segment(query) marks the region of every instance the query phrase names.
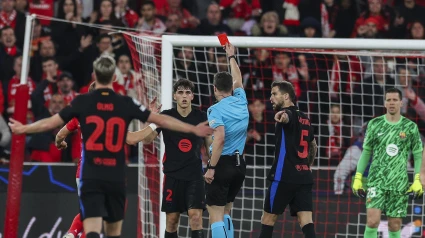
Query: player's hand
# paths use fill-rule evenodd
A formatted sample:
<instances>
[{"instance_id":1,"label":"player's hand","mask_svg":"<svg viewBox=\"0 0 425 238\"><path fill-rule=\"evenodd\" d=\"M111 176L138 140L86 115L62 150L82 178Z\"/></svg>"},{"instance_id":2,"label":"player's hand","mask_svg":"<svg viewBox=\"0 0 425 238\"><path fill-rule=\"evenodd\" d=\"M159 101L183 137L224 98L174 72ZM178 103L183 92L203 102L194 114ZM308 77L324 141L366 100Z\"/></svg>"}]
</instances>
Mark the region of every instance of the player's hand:
<instances>
[{"instance_id":1,"label":"player's hand","mask_svg":"<svg viewBox=\"0 0 425 238\"><path fill-rule=\"evenodd\" d=\"M61 143L57 143L56 141L55 146L58 148L56 149L62 150L67 148L67 143L64 141L59 142Z\"/></svg>"},{"instance_id":2,"label":"player's hand","mask_svg":"<svg viewBox=\"0 0 425 238\"><path fill-rule=\"evenodd\" d=\"M235 54L235 48L232 44L228 43L224 46L225 52L226 50L227 57L234 56Z\"/></svg>"},{"instance_id":3,"label":"player's hand","mask_svg":"<svg viewBox=\"0 0 425 238\"><path fill-rule=\"evenodd\" d=\"M161 104L158 106L156 106L157 97L153 97L155 98L149 103L149 111L153 112L154 113L159 113L162 106L162 104Z\"/></svg>"},{"instance_id":4,"label":"player's hand","mask_svg":"<svg viewBox=\"0 0 425 238\"><path fill-rule=\"evenodd\" d=\"M9 122L10 121L8 124L11 129L12 133L20 135L18 134L24 134L25 132L25 128L27 127L18 121L12 118L9 118Z\"/></svg>"},{"instance_id":5,"label":"player's hand","mask_svg":"<svg viewBox=\"0 0 425 238\"><path fill-rule=\"evenodd\" d=\"M214 179L215 170L213 169L208 169L204 176L205 181L209 184L211 184Z\"/></svg>"},{"instance_id":6,"label":"player's hand","mask_svg":"<svg viewBox=\"0 0 425 238\"><path fill-rule=\"evenodd\" d=\"M285 110L281 110L283 111L280 111L276 113L274 118L276 122L281 123L286 123L288 120L288 116Z\"/></svg>"},{"instance_id":7,"label":"player's hand","mask_svg":"<svg viewBox=\"0 0 425 238\"><path fill-rule=\"evenodd\" d=\"M362 179L362 174L358 172L357 172L355 176L354 181L352 187L353 193L357 196L363 198L367 197L366 196L366 194L363 188Z\"/></svg>"},{"instance_id":8,"label":"player's hand","mask_svg":"<svg viewBox=\"0 0 425 238\"><path fill-rule=\"evenodd\" d=\"M420 179L420 174L416 174L415 177L414 181L406 193L407 194L413 194L413 199L423 198L422 197L424 192L423 189Z\"/></svg>"},{"instance_id":9,"label":"player's hand","mask_svg":"<svg viewBox=\"0 0 425 238\"><path fill-rule=\"evenodd\" d=\"M199 137L206 137L212 135L214 130L210 127L209 126L208 121L200 123L194 128L196 129L192 132Z\"/></svg>"}]
</instances>

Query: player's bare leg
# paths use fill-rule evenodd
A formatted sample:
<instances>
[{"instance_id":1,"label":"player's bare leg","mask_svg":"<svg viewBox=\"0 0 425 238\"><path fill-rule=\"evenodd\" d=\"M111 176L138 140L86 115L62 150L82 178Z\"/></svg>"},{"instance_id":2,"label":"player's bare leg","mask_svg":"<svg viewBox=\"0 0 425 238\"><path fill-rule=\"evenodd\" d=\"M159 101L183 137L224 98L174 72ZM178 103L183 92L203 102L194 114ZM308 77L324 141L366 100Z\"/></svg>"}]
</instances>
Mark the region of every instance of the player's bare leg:
<instances>
[{"instance_id":1,"label":"player's bare leg","mask_svg":"<svg viewBox=\"0 0 425 238\"><path fill-rule=\"evenodd\" d=\"M273 230L275 222L277 221L278 215L265 212L264 210L262 215L261 222L262 226L261 231L259 238L268 238L272 237Z\"/></svg>"},{"instance_id":2,"label":"player's bare leg","mask_svg":"<svg viewBox=\"0 0 425 238\"><path fill-rule=\"evenodd\" d=\"M401 236L401 232L402 218L400 218L388 217L388 223L389 237L392 238L400 238Z\"/></svg>"},{"instance_id":3,"label":"player's bare leg","mask_svg":"<svg viewBox=\"0 0 425 238\"><path fill-rule=\"evenodd\" d=\"M179 222L180 217L180 213L174 212L176 213L167 213L166 216L166 223L165 238L176 238L178 237L177 230Z\"/></svg>"},{"instance_id":4,"label":"player's bare leg","mask_svg":"<svg viewBox=\"0 0 425 238\"><path fill-rule=\"evenodd\" d=\"M211 226L212 234L212 238L223 238L228 237L225 229L223 220L224 216L224 206L217 206L213 205L215 206L207 206L207 207L209 214L209 219Z\"/></svg>"},{"instance_id":5,"label":"player's bare leg","mask_svg":"<svg viewBox=\"0 0 425 238\"><path fill-rule=\"evenodd\" d=\"M310 211L301 211L297 213L297 216L299 224L304 234L304 237L309 238L316 238L314 226L312 218L312 212Z\"/></svg>"},{"instance_id":6,"label":"player's bare leg","mask_svg":"<svg viewBox=\"0 0 425 238\"><path fill-rule=\"evenodd\" d=\"M121 219L120 221L114 222L104 222L104 228L107 238L119 238L121 235L122 225L123 221Z\"/></svg>"},{"instance_id":7,"label":"player's bare leg","mask_svg":"<svg viewBox=\"0 0 425 238\"><path fill-rule=\"evenodd\" d=\"M94 217L90 218L85 218L83 222L84 231L86 235L87 238L100 238L101 228L102 230L102 217Z\"/></svg>"},{"instance_id":8,"label":"player's bare leg","mask_svg":"<svg viewBox=\"0 0 425 238\"><path fill-rule=\"evenodd\" d=\"M364 233L364 237L367 238L377 238L377 233L378 227L380 223L381 215L381 211L380 209L372 208L368 208L367 211L367 221L366 228Z\"/></svg>"},{"instance_id":9,"label":"player's bare leg","mask_svg":"<svg viewBox=\"0 0 425 238\"><path fill-rule=\"evenodd\" d=\"M204 238L203 231L202 216L203 210L201 209L190 209L188 210L189 222L192 232L192 238Z\"/></svg>"},{"instance_id":10,"label":"player's bare leg","mask_svg":"<svg viewBox=\"0 0 425 238\"><path fill-rule=\"evenodd\" d=\"M228 202L224 208L224 221L227 234L229 238L233 238L234 236L234 228L232 220L230 216L230 213L233 206L233 202L229 203Z\"/></svg>"}]
</instances>

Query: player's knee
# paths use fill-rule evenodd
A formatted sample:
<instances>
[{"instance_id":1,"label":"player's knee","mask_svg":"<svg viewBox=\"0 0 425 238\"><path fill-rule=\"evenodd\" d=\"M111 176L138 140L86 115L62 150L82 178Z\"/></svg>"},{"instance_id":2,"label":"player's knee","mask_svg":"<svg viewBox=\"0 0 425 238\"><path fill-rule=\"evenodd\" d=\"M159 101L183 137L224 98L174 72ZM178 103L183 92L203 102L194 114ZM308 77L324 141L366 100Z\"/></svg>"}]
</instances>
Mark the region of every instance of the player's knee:
<instances>
[{"instance_id":1,"label":"player's knee","mask_svg":"<svg viewBox=\"0 0 425 238\"><path fill-rule=\"evenodd\" d=\"M230 215L230 214L232 207L233 203L227 203L224 208L224 214Z\"/></svg>"},{"instance_id":2,"label":"player's knee","mask_svg":"<svg viewBox=\"0 0 425 238\"><path fill-rule=\"evenodd\" d=\"M261 223L265 225L274 226L275 223L278 217L277 215L264 212L261 219Z\"/></svg>"},{"instance_id":3,"label":"player's knee","mask_svg":"<svg viewBox=\"0 0 425 238\"><path fill-rule=\"evenodd\" d=\"M368 217L367 220L367 226L371 228L378 228L380 221L380 219L377 219L373 217Z\"/></svg>"},{"instance_id":4,"label":"player's knee","mask_svg":"<svg viewBox=\"0 0 425 238\"><path fill-rule=\"evenodd\" d=\"M202 212L198 211L194 212L189 213L190 225L192 229L193 230L197 230L202 229Z\"/></svg>"},{"instance_id":5,"label":"player's knee","mask_svg":"<svg viewBox=\"0 0 425 238\"><path fill-rule=\"evenodd\" d=\"M402 221L401 219L389 219L388 222L388 227L389 231L395 232L400 230L401 229L401 225Z\"/></svg>"},{"instance_id":6,"label":"player's knee","mask_svg":"<svg viewBox=\"0 0 425 238\"><path fill-rule=\"evenodd\" d=\"M119 222L107 223L106 221L105 226L105 232L108 237L119 237L121 235L121 231L122 223L121 221L117 221Z\"/></svg>"},{"instance_id":7,"label":"player's knee","mask_svg":"<svg viewBox=\"0 0 425 238\"><path fill-rule=\"evenodd\" d=\"M310 212L298 212L297 214L298 222L300 226L301 227L302 227L307 224L312 223L313 223L312 217L312 213Z\"/></svg>"},{"instance_id":8,"label":"player's knee","mask_svg":"<svg viewBox=\"0 0 425 238\"><path fill-rule=\"evenodd\" d=\"M179 217L180 217L178 213L168 213L166 217L166 230L169 232L173 232L177 231L178 221L179 223Z\"/></svg>"}]
</instances>

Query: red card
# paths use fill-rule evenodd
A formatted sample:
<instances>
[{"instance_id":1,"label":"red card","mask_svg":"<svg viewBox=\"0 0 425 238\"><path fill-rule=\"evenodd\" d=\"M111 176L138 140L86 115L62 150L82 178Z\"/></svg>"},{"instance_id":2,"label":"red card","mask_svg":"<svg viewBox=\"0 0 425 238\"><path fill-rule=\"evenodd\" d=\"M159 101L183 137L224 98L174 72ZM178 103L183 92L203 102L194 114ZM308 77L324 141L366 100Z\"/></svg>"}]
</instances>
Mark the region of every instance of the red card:
<instances>
[{"instance_id":1,"label":"red card","mask_svg":"<svg viewBox=\"0 0 425 238\"><path fill-rule=\"evenodd\" d=\"M227 34L223 33L224 34L219 34L218 37L219 40L221 45L224 46L229 43L230 43L227 37Z\"/></svg>"}]
</instances>

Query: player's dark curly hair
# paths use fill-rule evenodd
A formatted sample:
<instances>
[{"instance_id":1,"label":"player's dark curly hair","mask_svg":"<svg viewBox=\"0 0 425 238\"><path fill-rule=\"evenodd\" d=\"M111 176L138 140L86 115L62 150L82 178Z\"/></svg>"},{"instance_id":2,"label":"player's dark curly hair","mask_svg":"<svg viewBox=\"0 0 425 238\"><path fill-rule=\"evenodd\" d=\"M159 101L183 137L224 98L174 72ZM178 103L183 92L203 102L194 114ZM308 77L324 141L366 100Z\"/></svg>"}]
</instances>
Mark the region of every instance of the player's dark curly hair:
<instances>
[{"instance_id":1,"label":"player's dark curly hair","mask_svg":"<svg viewBox=\"0 0 425 238\"><path fill-rule=\"evenodd\" d=\"M389 93L398 93L399 95L399 99L402 100L403 96L402 97L402 92L400 90L396 88L390 88L386 90L385 95L385 96Z\"/></svg>"},{"instance_id":2,"label":"player's dark curly hair","mask_svg":"<svg viewBox=\"0 0 425 238\"><path fill-rule=\"evenodd\" d=\"M213 84L217 89L218 91L225 92L227 93L232 91L233 87L233 79L230 73L223 71L224 72L219 72L215 74Z\"/></svg>"},{"instance_id":3,"label":"player's dark curly hair","mask_svg":"<svg viewBox=\"0 0 425 238\"><path fill-rule=\"evenodd\" d=\"M181 87L185 89L189 89L193 94L195 88L194 84L189 80L185 79L179 79L173 86L173 92L176 93L179 87Z\"/></svg>"},{"instance_id":4,"label":"player's dark curly hair","mask_svg":"<svg viewBox=\"0 0 425 238\"><path fill-rule=\"evenodd\" d=\"M291 100L294 104L296 101L296 97L295 90L293 86L290 82L286 81L274 81L271 86L271 88L276 87L278 87L280 92L283 93L288 93Z\"/></svg>"}]
</instances>

